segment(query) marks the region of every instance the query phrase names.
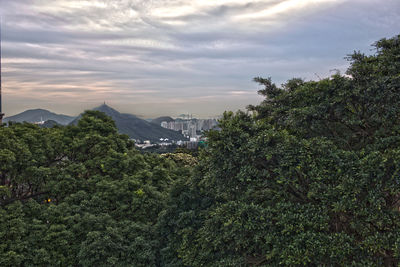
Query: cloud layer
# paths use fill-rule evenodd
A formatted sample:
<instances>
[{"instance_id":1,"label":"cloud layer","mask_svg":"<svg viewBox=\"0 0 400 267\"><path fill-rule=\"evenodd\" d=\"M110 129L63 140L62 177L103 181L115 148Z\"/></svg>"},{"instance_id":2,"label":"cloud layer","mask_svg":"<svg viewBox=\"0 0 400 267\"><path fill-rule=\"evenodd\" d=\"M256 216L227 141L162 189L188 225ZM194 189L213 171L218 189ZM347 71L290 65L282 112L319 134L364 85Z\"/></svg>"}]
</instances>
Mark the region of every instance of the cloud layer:
<instances>
[{"instance_id":1,"label":"cloud layer","mask_svg":"<svg viewBox=\"0 0 400 267\"><path fill-rule=\"evenodd\" d=\"M9 115L31 108L41 107L73 115L106 101L120 110L146 117L192 113L200 117L215 116L226 110L235 110L261 101L257 94L258 86L250 81L254 76L271 76L278 84L294 77L309 79L328 76L332 69L346 70L347 62L342 58L356 49L369 53L369 45L381 38L396 35L400 21L400 2L396 0L344 0L256 0L252 1L234 0L207 1L201 0L51 0L0 0L0 12L2 19L3 77L4 111Z\"/></svg>"}]
</instances>

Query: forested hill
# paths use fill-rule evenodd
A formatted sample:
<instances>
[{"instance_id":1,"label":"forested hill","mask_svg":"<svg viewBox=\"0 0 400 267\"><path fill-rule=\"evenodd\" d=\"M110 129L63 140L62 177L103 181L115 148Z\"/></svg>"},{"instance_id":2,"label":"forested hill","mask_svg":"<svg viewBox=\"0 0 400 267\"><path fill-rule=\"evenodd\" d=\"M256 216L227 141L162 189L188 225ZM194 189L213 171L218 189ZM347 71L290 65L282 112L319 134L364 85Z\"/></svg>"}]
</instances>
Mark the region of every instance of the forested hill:
<instances>
[{"instance_id":1,"label":"forested hill","mask_svg":"<svg viewBox=\"0 0 400 267\"><path fill-rule=\"evenodd\" d=\"M33 109L31 110L27 110L21 113L17 114L13 116L7 117L2 121L7 122L11 121L16 122L29 122L31 123L43 121L52 120L62 125L66 125L68 124L75 119L75 117L59 114L54 113L47 110L41 109Z\"/></svg>"},{"instance_id":2,"label":"forested hill","mask_svg":"<svg viewBox=\"0 0 400 267\"><path fill-rule=\"evenodd\" d=\"M77 124L64 127L42 128L32 124L0 125L0 266L153 266L157 267L284 266L384 266L389 267L400 266L400 41L398 37L378 41L374 46L375 55L366 55L356 52L349 57L350 65L345 75L338 74L318 81L290 80L281 87L274 84L270 78L254 78L263 87L259 92L265 100L245 112L226 112L219 123L220 131L208 131L206 147L195 157L184 152L164 154L139 153L126 135L120 135L113 119L100 111L86 111Z\"/></svg>"},{"instance_id":3,"label":"forested hill","mask_svg":"<svg viewBox=\"0 0 400 267\"><path fill-rule=\"evenodd\" d=\"M134 139L138 139L142 141L147 140L154 142L160 141L160 138L166 138L177 141L182 140L188 140L181 133L167 129L163 128L159 125L154 124L130 114L125 114L121 113L105 104L93 109L99 111L100 111L111 117L115 122L119 132L125 134ZM71 124L76 124L82 116L78 116Z\"/></svg>"}]
</instances>

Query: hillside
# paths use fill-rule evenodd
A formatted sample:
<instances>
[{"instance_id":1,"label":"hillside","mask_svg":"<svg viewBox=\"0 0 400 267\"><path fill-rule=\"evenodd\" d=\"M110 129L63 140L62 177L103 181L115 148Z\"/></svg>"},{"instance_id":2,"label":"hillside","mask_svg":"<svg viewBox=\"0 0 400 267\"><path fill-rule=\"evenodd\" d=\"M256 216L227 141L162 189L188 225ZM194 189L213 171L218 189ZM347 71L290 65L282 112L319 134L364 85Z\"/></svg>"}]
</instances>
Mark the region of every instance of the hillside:
<instances>
[{"instance_id":1,"label":"hillside","mask_svg":"<svg viewBox=\"0 0 400 267\"><path fill-rule=\"evenodd\" d=\"M99 111L100 111L111 117L115 122L119 132L127 135L134 139L143 141L145 140L149 140L153 142L159 141L160 138L166 138L177 141L180 140L187 140L184 136L178 132L163 128L159 125L154 124L130 114L121 113L105 104L93 109ZM76 124L81 117L82 116L78 116L71 124Z\"/></svg>"},{"instance_id":2,"label":"hillside","mask_svg":"<svg viewBox=\"0 0 400 267\"><path fill-rule=\"evenodd\" d=\"M75 117L59 114L54 113L47 110L41 109L34 109L30 110L27 110L21 113L17 114L13 116L7 117L2 121L7 122L11 121L16 122L28 122L32 123L42 121L46 121L51 120L57 122L58 124L65 125L69 124Z\"/></svg>"},{"instance_id":3,"label":"hillside","mask_svg":"<svg viewBox=\"0 0 400 267\"><path fill-rule=\"evenodd\" d=\"M170 122L175 120L171 117L167 116L163 116L161 117L156 118L152 120L151 119L151 123L158 125L162 125L161 124L163 121Z\"/></svg>"}]
</instances>

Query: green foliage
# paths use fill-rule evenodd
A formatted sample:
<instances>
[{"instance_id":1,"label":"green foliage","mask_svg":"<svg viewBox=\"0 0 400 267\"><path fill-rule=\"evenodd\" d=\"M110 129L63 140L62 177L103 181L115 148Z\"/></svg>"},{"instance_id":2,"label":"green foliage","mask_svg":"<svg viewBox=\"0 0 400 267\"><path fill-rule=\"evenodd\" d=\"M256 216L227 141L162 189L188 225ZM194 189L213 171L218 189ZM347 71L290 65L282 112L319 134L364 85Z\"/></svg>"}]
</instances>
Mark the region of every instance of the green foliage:
<instances>
[{"instance_id":1,"label":"green foliage","mask_svg":"<svg viewBox=\"0 0 400 267\"><path fill-rule=\"evenodd\" d=\"M181 166L187 167L191 167L196 166L198 162L196 158L190 154L178 152L174 153L170 153L162 154L161 156L165 158L168 158L172 160L177 164Z\"/></svg>"},{"instance_id":2,"label":"green foliage","mask_svg":"<svg viewBox=\"0 0 400 267\"><path fill-rule=\"evenodd\" d=\"M168 189L179 174L176 164L159 156L139 153L127 136L117 134L117 130L111 118L100 112L87 111L77 125L47 129L28 124L15 124L0 128L0 176L1 180L0 195L0 237L2 241L0 247L0 266L154 266L158 264L158 251L159 241L157 227L158 214L165 208Z\"/></svg>"},{"instance_id":3,"label":"green foliage","mask_svg":"<svg viewBox=\"0 0 400 267\"><path fill-rule=\"evenodd\" d=\"M219 125L222 131L211 131L208 136L208 148L202 153L195 173L190 180L183 180L175 184L166 212L162 214L161 220L169 241L163 250L163 265L171 266L400 266L399 246L400 242L400 134L400 44L399 37L377 42L375 55L366 56L356 52L348 58L352 62L346 76L338 74L319 81L290 80L280 88L269 79L258 78L254 80L265 87L258 92L266 98L259 106L249 106L250 113L225 113Z\"/></svg>"}]
</instances>

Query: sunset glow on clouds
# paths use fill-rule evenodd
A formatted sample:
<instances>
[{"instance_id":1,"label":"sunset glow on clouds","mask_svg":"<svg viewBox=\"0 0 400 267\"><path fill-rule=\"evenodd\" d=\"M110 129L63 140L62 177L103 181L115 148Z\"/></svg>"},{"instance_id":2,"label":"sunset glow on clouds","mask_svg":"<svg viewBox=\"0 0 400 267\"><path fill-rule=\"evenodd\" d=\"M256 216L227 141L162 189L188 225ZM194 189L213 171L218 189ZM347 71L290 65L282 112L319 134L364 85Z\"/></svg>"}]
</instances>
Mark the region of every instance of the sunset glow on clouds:
<instances>
[{"instance_id":1,"label":"sunset glow on clouds","mask_svg":"<svg viewBox=\"0 0 400 267\"><path fill-rule=\"evenodd\" d=\"M254 76L270 77L279 84L293 77L312 79L329 76L333 69L345 70L347 63L343 58L354 50L370 53L370 45L379 38L396 36L400 22L400 2L396 0L261 0L252 1L232 0L209 1L199 0L92 0L88 1L68 0L0 0L0 11L2 18L3 78L4 110L9 116L29 108L46 108L56 112L76 115L86 108L91 108L105 101L115 108L144 117L153 117L161 115L177 115L186 111L201 117L217 115L226 110L234 110L258 103L261 99L257 94L258 86L251 81Z\"/></svg>"}]
</instances>

